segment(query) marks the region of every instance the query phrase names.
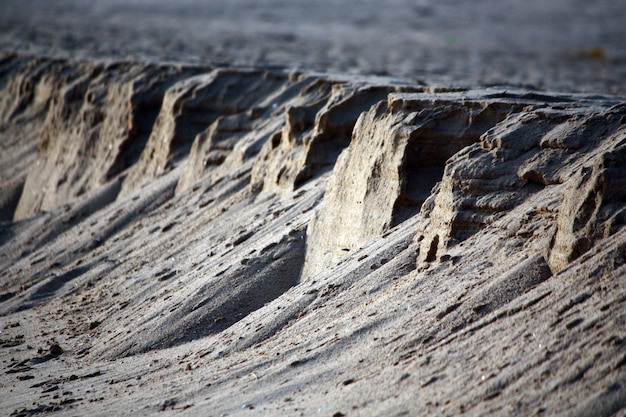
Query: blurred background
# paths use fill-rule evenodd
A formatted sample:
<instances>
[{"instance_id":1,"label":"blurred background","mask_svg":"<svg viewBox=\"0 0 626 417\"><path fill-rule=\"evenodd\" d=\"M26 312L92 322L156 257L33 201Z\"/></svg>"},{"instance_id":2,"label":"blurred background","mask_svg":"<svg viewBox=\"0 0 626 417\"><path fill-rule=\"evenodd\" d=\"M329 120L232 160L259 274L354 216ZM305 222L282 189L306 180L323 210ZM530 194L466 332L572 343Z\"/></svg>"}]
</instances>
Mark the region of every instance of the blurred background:
<instances>
[{"instance_id":1,"label":"blurred background","mask_svg":"<svg viewBox=\"0 0 626 417\"><path fill-rule=\"evenodd\" d=\"M471 0L372 0L350 1L328 0L177 0L0 0L0 53L17 52L58 56L106 58L188 63L192 64L276 67L314 71L388 75L447 85L494 85L505 84L552 90L626 95L626 2L615 0Z\"/></svg>"}]
</instances>

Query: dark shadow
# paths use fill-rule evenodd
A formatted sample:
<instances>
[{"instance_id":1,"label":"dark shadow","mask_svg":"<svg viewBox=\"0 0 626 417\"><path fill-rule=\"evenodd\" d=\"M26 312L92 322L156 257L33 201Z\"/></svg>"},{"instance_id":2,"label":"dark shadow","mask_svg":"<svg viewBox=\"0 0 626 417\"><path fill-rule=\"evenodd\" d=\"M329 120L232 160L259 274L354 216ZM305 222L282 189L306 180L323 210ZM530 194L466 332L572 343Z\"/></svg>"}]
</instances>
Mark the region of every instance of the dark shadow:
<instances>
[{"instance_id":1,"label":"dark shadow","mask_svg":"<svg viewBox=\"0 0 626 417\"><path fill-rule=\"evenodd\" d=\"M163 99L167 90L177 82L186 77L192 76L199 71L188 69L181 74L172 75L168 77L163 77L159 75L163 70L159 67L153 67L146 70L151 78L158 81L154 81L148 89L138 92L131 98L133 106L132 109L132 127L127 137L120 145L119 150L114 161L108 170L105 176L106 181L108 181L121 173L136 163L141 155L154 128L154 125L162 106Z\"/></svg>"},{"instance_id":2,"label":"dark shadow","mask_svg":"<svg viewBox=\"0 0 626 417\"><path fill-rule=\"evenodd\" d=\"M77 278L90 269L91 264L80 266L68 271L63 274L52 277L44 284L39 287L28 299L28 301L36 302L42 299L47 298L53 295L69 282Z\"/></svg>"},{"instance_id":3,"label":"dark shadow","mask_svg":"<svg viewBox=\"0 0 626 417\"><path fill-rule=\"evenodd\" d=\"M16 294L15 292L8 292L6 293L0 294L0 303L4 302L13 298Z\"/></svg>"},{"instance_id":4,"label":"dark shadow","mask_svg":"<svg viewBox=\"0 0 626 417\"><path fill-rule=\"evenodd\" d=\"M439 243L439 235L435 235L432 241L431 242L427 255L426 260L426 262L432 262L436 260L438 247Z\"/></svg>"},{"instance_id":5,"label":"dark shadow","mask_svg":"<svg viewBox=\"0 0 626 417\"><path fill-rule=\"evenodd\" d=\"M141 340L141 345L126 351L125 354L136 354L155 349L164 349L221 332L277 298L299 283L305 256L305 232L303 230L284 237L280 242L269 246L260 252L257 258L245 260L240 268L233 268L208 281L206 287L198 294L170 313L163 323L158 325L163 331L154 332L147 338L143 335L137 337L137 341Z\"/></svg>"},{"instance_id":6,"label":"dark shadow","mask_svg":"<svg viewBox=\"0 0 626 417\"><path fill-rule=\"evenodd\" d=\"M318 132L312 138L306 158L305 165L295 178L294 188L299 188L309 180L318 177L332 169L339 155L350 143L354 127L360 115L364 112L368 111L370 107L379 102L386 99L388 94L394 89L390 87L383 87L371 86L353 92L330 106L321 109L311 117L310 124L318 123Z\"/></svg>"},{"instance_id":7,"label":"dark shadow","mask_svg":"<svg viewBox=\"0 0 626 417\"><path fill-rule=\"evenodd\" d=\"M26 180L26 175L16 181L11 181L0 186L0 222L11 222L13 219L14 213L21 197L24 185ZM0 230L0 246L4 240Z\"/></svg>"},{"instance_id":8,"label":"dark shadow","mask_svg":"<svg viewBox=\"0 0 626 417\"><path fill-rule=\"evenodd\" d=\"M12 223L8 222L0 222L0 247L4 245L4 244L12 239L15 235L15 233L12 228Z\"/></svg>"},{"instance_id":9,"label":"dark shadow","mask_svg":"<svg viewBox=\"0 0 626 417\"><path fill-rule=\"evenodd\" d=\"M451 100L446 108L440 109L427 107L423 108L424 104L417 102L416 109L421 111L414 121L416 128L411 134L404 155L401 168L401 193L395 203L392 226L397 225L418 213L426 199L431 195L433 187L442 179L447 161L462 149L479 142L481 135L506 118L509 113L518 111L519 105L506 103L490 103L486 106L480 102L456 103Z\"/></svg>"}]
</instances>

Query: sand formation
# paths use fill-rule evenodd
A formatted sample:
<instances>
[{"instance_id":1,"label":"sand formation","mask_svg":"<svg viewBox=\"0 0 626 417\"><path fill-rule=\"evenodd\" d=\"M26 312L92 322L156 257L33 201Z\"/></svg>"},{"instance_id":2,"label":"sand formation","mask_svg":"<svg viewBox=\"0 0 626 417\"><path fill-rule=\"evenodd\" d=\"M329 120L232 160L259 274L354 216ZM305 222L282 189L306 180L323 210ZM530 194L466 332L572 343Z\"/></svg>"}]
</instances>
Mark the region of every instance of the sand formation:
<instances>
[{"instance_id":1,"label":"sand formation","mask_svg":"<svg viewBox=\"0 0 626 417\"><path fill-rule=\"evenodd\" d=\"M57 410L59 415L100 414L298 415L623 415L626 405L626 102L618 97L563 94L508 88L461 89L422 85L385 77L341 77L315 73L38 58L10 55L0 60L0 310L2 365L1 409L22 416Z\"/></svg>"}]
</instances>

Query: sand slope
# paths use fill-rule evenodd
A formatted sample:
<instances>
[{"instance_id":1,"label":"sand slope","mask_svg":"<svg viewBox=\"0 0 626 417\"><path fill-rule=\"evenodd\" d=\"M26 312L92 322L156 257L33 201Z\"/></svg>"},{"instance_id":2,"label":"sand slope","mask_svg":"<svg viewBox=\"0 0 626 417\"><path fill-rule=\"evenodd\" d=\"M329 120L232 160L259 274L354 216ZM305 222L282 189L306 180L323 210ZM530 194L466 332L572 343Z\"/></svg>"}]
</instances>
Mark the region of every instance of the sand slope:
<instances>
[{"instance_id":1,"label":"sand slope","mask_svg":"<svg viewBox=\"0 0 626 417\"><path fill-rule=\"evenodd\" d=\"M626 228L626 106L621 98L493 88L471 89L434 87L386 77L344 77L294 71L234 69L111 61L47 59L10 55L1 59L0 152L0 331L2 362L0 401L5 414L30 415L54 411L57 415L166 414L203 415L622 415L626 406Z\"/></svg>"}]
</instances>

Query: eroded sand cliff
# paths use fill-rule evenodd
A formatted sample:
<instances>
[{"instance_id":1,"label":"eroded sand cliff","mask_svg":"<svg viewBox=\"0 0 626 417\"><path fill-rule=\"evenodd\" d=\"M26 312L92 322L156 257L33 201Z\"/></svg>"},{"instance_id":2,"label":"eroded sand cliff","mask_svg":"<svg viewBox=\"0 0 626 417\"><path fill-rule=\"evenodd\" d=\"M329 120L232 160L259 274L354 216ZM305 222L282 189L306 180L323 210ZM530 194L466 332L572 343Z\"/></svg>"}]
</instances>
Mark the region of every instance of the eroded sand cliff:
<instances>
[{"instance_id":1,"label":"eroded sand cliff","mask_svg":"<svg viewBox=\"0 0 626 417\"><path fill-rule=\"evenodd\" d=\"M615 415L626 408L626 168L626 103L619 98L496 88L469 89L428 86L393 78L345 77L281 70L244 70L125 62L46 59L9 54L0 61L0 191L0 294L3 410L18 416L54 411L64 414L182 414L423 415Z\"/></svg>"}]
</instances>

